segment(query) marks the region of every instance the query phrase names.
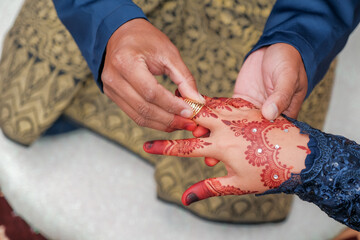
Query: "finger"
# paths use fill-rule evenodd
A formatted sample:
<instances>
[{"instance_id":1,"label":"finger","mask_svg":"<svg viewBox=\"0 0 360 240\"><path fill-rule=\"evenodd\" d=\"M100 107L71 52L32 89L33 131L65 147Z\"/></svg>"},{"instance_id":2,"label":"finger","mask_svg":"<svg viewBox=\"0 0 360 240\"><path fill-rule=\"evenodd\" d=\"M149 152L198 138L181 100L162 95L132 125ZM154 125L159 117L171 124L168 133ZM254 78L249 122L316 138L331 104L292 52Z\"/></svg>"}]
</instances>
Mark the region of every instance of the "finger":
<instances>
[{"instance_id":1,"label":"finger","mask_svg":"<svg viewBox=\"0 0 360 240\"><path fill-rule=\"evenodd\" d=\"M235 195L240 195L252 193L251 191L245 191L232 185L224 184L226 178L226 182L230 182L236 178L222 177L218 178L212 178L201 181L193 185L184 192L182 196L182 203L187 206L194 202L208 198L216 196Z\"/></svg>"},{"instance_id":2,"label":"finger","mask_svg":"<svg viewBox=\"0 0 360 240\"><path fill-rule=\"evenodd\" d=\"M280 76L276 83L274 90L274 91L266 100L263 105L261 109L264 117L269 120L273 120L279 116L282 112L288 108L291 102L295 92L296 88L295 81L297 80L290 80L292 79L287 76L287 74L283 74L285 75Z\"/></svg>"},{"instance_id":3,"label":"finger","mask_svg":"<svg viewBox=\"0 0 360 240\"><path fill-rule=\"evenodd\" d=\"M203 96L206 101L205 105L202 105L200 110L199 112L198 109L199 105L192 103L193 102L187 103L195 109L193 109L194 113L198 112L192 119L197 123L208 129L212 129L216 126L217 120L220 120L219 116L220 110L221 112L224 108L228 111L232 111L231 105L227 104L228 99L230 98L211 98L204 95ZM181 98L185 101L187 99Z\"/></svg>"},{"instance_id":4,"label":"finger","mask_svg":"<svg viewBox=\"0 0 360 240\"><path fill-rule=\"evenodd\" d=\"M292 118L296 119L298 115L301 108L302 104L304 101L306 93L306 91L305 90L303 95L300 91L298 94L295 94L289 106L283 113L288 116Z\"/></svg>"},{"instance_id":5,"label":"finger","mask_svg":"<svg viewBox=\"0 0 360 240\"><path fill-rule=\"evenodd\" d=\"M117 102L116 103L120 108L123 111L138 125L144 127L146 127L161 131L170 132L177 130L156 121L145 119L141 116L130 106L124 101L119 101L119 98L117 98ZM105 89L104 87L104 92L106 92ZM107 92L106 94L109 96Z\"/></svg>"},{"instance_id":6,"label":"finger","mask_svg":"<svg viewBox=\"0 0 360 240\"><path fill-rule=\"evenodd\" d=\"M193 138L194 139L171 140L158 140L146 142L143 146L144 151L148 153L155 154L166 155L186 157L193 157L210 156L212 148L212 144L209 139L205 139Z\"/></svg>"},{"instance_id":7,"label":"finger","mask_svg":"<svg viewBox=\"0 0 360 240\"><path fill-rule=\"evenodd\" d=\"M216 164L220 162L220 161L214 158L209 157L205 157L204 161L206 165L212 167L216 165Z\"/></svg>"},{"instance_id":8,"label":"finger","mask_svg":"<svg viewBox=\"0 0 360 240\"><path fill-rule=\"evenodd\" d=\"M183 97L191 99L200 103L205 104L205 100L202 95L198 91L196 85L196 81L187 67L183 61L178 51L175 47L176 51L172 54L170 54L170 57L164 61L165 71L170 78L178 87L179 92Z\"/></svg>"},{"instance_id":9,"label":"finger","mask_svg":"<svg viewBox=\"0 0 360 240\"><path fill-rule=\"evenodd\" d=\"M299 76L300 82L296 92L295 93L289 106L283 113L288 116L296 119L303 103L307 92L307 78L306 73L304 67L301 72L301 70L300 69Z\"/></svg>"},{"instance_id":10,"label":"finger","mask_svg":"<svg viewBox=\"0 0 360 240\"><path fill-rule=\"evenodd\" d=\"M137 93L139 95L147 102L157 106L167 112L175 114L181 116L185 118L190 118L192 115L192 108L183 101L169 92L169 91L159 84L155 78L151 73L145 63L140 61L133 67L137 71L127 71L122 73L123 78L128 82Z\"/></svg>"},{"instance_id":11,"label":"finger","mask_svg":"<svg viewBox=\"0 0 360 240\"><path fill-rule=\"evenodd\" d=\"M219 114L216 109L213 109L207 106L208 105L204 105L200 108L202 109L191 119L193 120L197 123L201 125L206 128L210 129L210 130L215 126L217 121L213 121L215 120L219 120ZM193 110L192 108L193 114L195 109ZM208 104L208 102L210 101L206 100ZM207 98L206 96L203 97ZM185 99L183 98L182 98L183 100ZM188 105L191 106L191 104Z\"/></svg>"},{"instance_id":12,"label":"finger","mask_svg":"<svg viewBox=\"0 0 360 240\"><path fill-rule=\"evenodd\" d=\"M210 130L202 126L197 126L192 132L193 136L196 137L207 137L207 136L210 132Z\"/></svg>"},{"instance_id":13,"label":"finger","mask_svg":"<svg viewBox=\"0 0 360 240\"><path fill-rule=\"evenodd\" d=\"M175 92L175 96L179 97L183 97L182 96L178 89L176 89Z\"/></svg>"},{"instance_id":14,"label":"finger","mask_svg":"<svg viewBox=\"0 0 360 240\"><path fill-rule=\"evenodd\" d=\"M135 91L129 83L124 80L118 80L118 84L111 88L104 84L104 90L107 95L122 109L126 107L124 103L132 108L132 112L129 108L127 113L139 126L148 127L150 122L157 122L169 129L182 129L192 131L197 127L196 123L194 121L169 113L157 106L147 102ZM120 90L118 86L121 85L121 89ZM129 115L131 112L131 116Z\"/></svg>"}]
</instances>

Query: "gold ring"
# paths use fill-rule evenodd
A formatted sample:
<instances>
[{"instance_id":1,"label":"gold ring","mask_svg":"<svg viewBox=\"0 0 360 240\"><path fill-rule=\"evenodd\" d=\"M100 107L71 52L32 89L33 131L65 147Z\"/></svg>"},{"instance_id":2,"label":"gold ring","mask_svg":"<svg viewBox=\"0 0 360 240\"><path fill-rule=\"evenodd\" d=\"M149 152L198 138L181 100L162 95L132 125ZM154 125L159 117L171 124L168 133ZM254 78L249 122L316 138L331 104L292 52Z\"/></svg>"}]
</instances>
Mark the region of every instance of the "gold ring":
<instances>
[{"instance_id":1,"label":"gold ring","mask_svg":"<svg viewBox=\"0 0 360 240\"><path fill-rule=\"evenodd\" d=\"M195 117L200 111L204 106L204 104L199 103L189 99L184 99L184 101L188 104L189 104L193 111L193 115L192 115L191 119Z\"/></svg>"}]
</instances>

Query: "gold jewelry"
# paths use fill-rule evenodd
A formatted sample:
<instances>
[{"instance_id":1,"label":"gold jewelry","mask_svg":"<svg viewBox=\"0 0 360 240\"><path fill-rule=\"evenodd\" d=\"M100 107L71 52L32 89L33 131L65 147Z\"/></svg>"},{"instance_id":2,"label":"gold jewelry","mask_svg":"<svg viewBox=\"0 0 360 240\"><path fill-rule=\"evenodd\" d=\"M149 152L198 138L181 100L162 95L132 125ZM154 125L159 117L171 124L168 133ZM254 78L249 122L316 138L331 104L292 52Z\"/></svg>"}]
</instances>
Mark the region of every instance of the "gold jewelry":
<instances>
[{"instance_id":1,"label":"gold jewelry","mask_svg":"<svg viewBox=\"0 0 360 240\"><path fill-rule=\"evenodd\" d=\"M192 115L191 119L195 117L200 111L204 106L204 104L199 103L189 99L184 99L184 101L188 104L189 104L193 111L193 115Z\"/></svg>"}]
</instances>

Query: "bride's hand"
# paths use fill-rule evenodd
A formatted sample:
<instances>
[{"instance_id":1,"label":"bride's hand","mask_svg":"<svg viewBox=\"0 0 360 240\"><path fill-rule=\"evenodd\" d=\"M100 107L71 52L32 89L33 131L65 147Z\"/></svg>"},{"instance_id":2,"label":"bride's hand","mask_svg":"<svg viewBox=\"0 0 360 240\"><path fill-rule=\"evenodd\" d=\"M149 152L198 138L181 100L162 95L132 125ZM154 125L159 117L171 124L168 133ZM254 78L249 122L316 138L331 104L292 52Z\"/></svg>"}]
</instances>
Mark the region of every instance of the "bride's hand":
<instances>
[{"instance_id":1,"label":"bride's hand","mask_svg":"<svg viewBox=\"0 0 360 240\"><path fill-rule=\"evenodd\" d=\"M214 196L231 195L238 195L254 193L261 193L269 189L278 187L282 183L290 178L291 173L299 173L305 167L304 162L306 156L310 151L307 146L309 139L307 135L301 134L299 129L283 117L279 117L273 121L266 120L261 114L260 110L250 103L240 98L212 98L206 97L206 104L193 120L200 125L198 129L194 131L194 136L199 136L197 138L178 140L158 140L146 142L143 149L148 153L186 157L205 157L205 163L210 166L214 166L220 161L224 163L228 173L226 176L207 179L194 184L184 192L182 199L183 204L188 205L196 201Z\"/></svg>"}]
</instances>

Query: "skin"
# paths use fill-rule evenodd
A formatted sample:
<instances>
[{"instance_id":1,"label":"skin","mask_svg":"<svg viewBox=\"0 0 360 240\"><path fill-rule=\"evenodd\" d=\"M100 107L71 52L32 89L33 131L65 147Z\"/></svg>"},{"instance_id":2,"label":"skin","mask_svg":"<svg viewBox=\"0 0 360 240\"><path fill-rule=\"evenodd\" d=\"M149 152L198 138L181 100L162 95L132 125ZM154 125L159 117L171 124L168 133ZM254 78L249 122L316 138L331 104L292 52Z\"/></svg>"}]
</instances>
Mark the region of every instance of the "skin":
<instances>
[{"instance_id":1,"label":"skin","mask_svg":"<svg viewBox=\"0 0 360 240\"><path fill-rule=\"evenodd\" d=\"M107 45L102 78L105 94L111 99L131 118L140 126L147 127L168 132L180 129L193 131L196 126L192 121L188 119L191 115L191 110L187 104L177 98L157 82L154 75L167 75L177 85L180 93L185 97L204 104L204 100L198 92L194 78L184 63L177 49L165 35L145 19L135 19L126 23L116 30L109 40ZM247 58L240 71L235 85L233 97L240 97L247 100L262 109L263 116L269 120L274 119L283 112L291 117L296 117L306 94L307 88L307 82L305 70L299 52L289 44L278 43L260 49L254 52Z\"/></svg>"},{"instance_id":2,"label":"skin","mask_svg":"<svg viewBox=\"0 0 360 240\"><path fill-rule=\"evenodd\" d=\"M222 177L206 179L193 185L184 192L182 199L183 205L188 205L196 201L216 196L231 195L240 195L254 193L261 193L269 189L275 188L291 177L291 173L298 173L305 168L304 160L310 152L307 146L309 139L308 135L301 134L298 128L283 117L279 117L272 121L265 119L258 108L249 102L239 98L206 98L206 104L199 113L195 116L194 121L208 130L203 136L191 139L175 140L157 140L144 143L144 151L153 154L170 155L184 157L205 157L205 163L210 166L214 166L220 161L225 164L228 174Z\"/></svg>"},{"instance_id":3,"label":"skin","mask_svg":"<svg viewBox=\"0 0 360 240\"><path fill-rule=\"evenodd\" d=\"M196 87L196 83L192 75L182 60L178 50L164 34L147 21L143 19L135 19L126 23L116 30L108 41L103 71L101 76L103 83L103 88L106 95L113 101L131 118L140 126L146 127L169 132L178 129L194 130L196 124L188 118L192 116L192 109L184 102L175 96L157 82L154 75L167 75L177 85L180 92L183 96L196 101L201 102L205 101L198 92Z\"/></svg>"},{"instance_id":4,"label":"skin","mask_svg":"<svg viewBox=\"0 0 360 240\"><path fill-rule=\"evenodd\" d=\"M290 117L296 118L306 95L307 89L307 77L300 53L291 45L283 43L276 43L253 52L245 61L238 75L235 86L233 97L240 97L252 103L259 108L266 119L270 120L274 119L283 113Z\"/></svg>"}]
</instances>

